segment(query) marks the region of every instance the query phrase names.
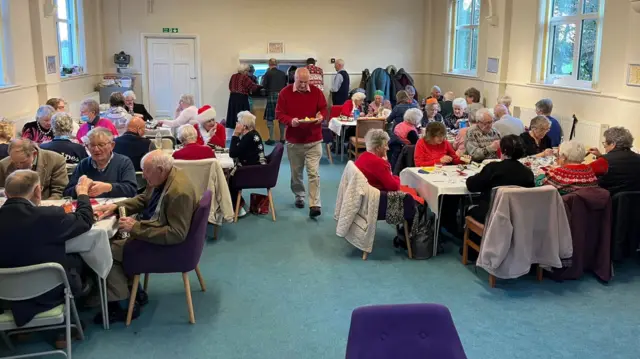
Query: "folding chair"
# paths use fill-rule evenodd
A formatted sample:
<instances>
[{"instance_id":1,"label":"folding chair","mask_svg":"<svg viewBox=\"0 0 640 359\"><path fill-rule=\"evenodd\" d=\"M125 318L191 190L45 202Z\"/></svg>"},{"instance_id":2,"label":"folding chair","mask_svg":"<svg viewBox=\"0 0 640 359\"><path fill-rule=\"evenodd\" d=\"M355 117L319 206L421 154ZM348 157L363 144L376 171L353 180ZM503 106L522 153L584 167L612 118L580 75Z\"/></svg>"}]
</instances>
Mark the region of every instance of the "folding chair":
<instances>
[{"instance_id":1,"label":"folding chair","mask_svg":"<svg viewBox=\"0 0 640 359\"><path fill-rule=\"evenodd\" d=\"M0 333L11 350L13 347L7 335L46 330L65 328L67 345L66 352L61 350L54 350L22 355L2 357L6 359L34 357L44 355L61 354L71 359L72 355L72 347L71 327L77 328L80 340L85 338L66 273L62 265L55 263L46 263L15 268L0 268L0 300L11 301L21 301L35 298L52 290L60 285L64 285L64 303L52 309L37 315L28 323L18 329L15 323L13 315L10 311L5 311L0 317ZM71 311L76 324L71 324Z\"/></svg>"},{"instance_id":2,"label":"folding chair","mask_svg":"<svg viewBox=\"0 0 640 359\"><path fill-rule=\"evenodd\" d=\"M349 142L352 148L349 151L349 155L353 155L354 159L358 157L358 149L365 149L365 144L364 137L370 130L375 129L385 129L386 121L385 119L358 119L356 122L355 137L351 137Z\"/></svg>"}]
</instances>

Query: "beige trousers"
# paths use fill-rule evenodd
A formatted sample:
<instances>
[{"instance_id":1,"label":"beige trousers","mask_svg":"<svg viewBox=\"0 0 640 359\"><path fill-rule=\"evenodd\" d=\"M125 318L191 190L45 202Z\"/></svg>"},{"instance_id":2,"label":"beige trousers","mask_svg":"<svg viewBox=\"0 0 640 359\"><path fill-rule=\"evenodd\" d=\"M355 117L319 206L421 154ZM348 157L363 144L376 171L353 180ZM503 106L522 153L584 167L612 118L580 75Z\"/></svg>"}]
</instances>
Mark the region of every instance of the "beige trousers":
<instances>
[{"instance_id":1,"label":"beige trousers","mask_svg":"<svg viewBox=\"0 0 640 359\"><path fill-rule=\"evenodd\" d=\"M107 297L109 302L124 300L129 298L129 280L125 274L122 266L123 256L123 251L126 240L118 239L111 241L111 247L113 259L113 264L107 278Z\"/></svg>"},{"instance_id":2,"label":"beige trousers","mask_svg":"<svg viewBox=\"0 0 640 359\"><path fill-rule=\"evenodd\" d=\"M297 144L287 143L288 154L291 170L291 189L297 199L305 200L305 189L303 181L303 171L306 167L307 173L310 199L309 203L310 207L321 207L319 165L322 154L322 141L305 144Z\"/></svg>"}]
</instances>

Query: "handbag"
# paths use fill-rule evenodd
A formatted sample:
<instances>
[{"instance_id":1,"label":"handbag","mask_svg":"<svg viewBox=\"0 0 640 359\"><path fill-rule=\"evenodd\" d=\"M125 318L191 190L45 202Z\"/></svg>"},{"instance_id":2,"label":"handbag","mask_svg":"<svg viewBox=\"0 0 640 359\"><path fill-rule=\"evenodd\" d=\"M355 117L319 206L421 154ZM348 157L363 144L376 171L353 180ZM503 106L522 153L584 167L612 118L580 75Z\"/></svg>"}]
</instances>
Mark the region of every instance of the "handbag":
<instances>
[{"instance_id":1,"label":"handbag","mask_svg":"<svg viewBox=\"0 0 640 359\"><path fill-rule=\"evenodd\" d=\"M254 214L264 215L269 213L269 201L268 196L262 194L252 193L250 195L250 212Z\"/></svg>"}]
</instances>

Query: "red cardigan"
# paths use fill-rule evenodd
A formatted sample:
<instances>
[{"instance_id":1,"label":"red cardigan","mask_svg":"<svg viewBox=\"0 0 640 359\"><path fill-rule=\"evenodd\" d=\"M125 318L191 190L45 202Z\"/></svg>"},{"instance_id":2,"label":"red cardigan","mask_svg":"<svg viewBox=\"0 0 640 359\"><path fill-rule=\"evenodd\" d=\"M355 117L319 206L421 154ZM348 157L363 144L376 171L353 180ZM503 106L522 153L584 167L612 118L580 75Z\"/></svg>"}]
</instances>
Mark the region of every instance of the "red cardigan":
<instances>
[{"instance_id":1,"label":"red cardigan","mask_svg":"<svg viewBox=\"0 0 640 359\"><path fill-rule=\"evenodd\" d=\"M180 160L199 160L204 159L215 158L215 152L208 146L195 143L186 144L182 149L178 150L173 153L173 158Z\"/></svg>"},{"instance_id":2,"label":"red cardigan","mask_svg":"<svg viewBox=\"0 0 640 359\"><path fill-rule=\"evenodd\" d=\"M226 131L224 126L219 123L216 123L216 131L214 136L209 139L208 143L219 147L226 148ZM200 145L205 145L204 140L200 132L199 124L193 124L194 128L196 129L197 135L197 141L196 143Z\"/></svg>"},{"instance_id":3,"label":"red cardigan","mask_svg":"<svg viewBox=\"0 0 640 359\"><path fill-rule=\"evenodd\" d=\"M400 190L400 180L398 176L394 176L391 171L391 167L388 161L379 157L369 151L363 153L356 159L355 164L358 169L362 172L367 179L370 185L382 191L396 191Z\"/></svg>"},{"instance_id":4,"label":"red cardigan","mask_svg":"<svg viewBox=\"0 0 640 359\"><path fill-rule=\"evenodd\" d=\"M297 127L292 127L291 122L294 118L303 119L306 117L315 118L317 113L321 112L325 120L328 120L326 112L327 108L326 98L321 90L314 86L310 86L310 92L293 92L294 85L292 84L287 86L280 92L276 107L276 119L281 123L286 125L285 137L287 142L294 144L302 144L318 142L322 141L322 128L321 123L313 124L301 124Z\"/></svg>"},{"instance_id":5,"label":"red cardigan","mask_svg":"<svg viewBox=\"0 0 640 359\"><path fill-rule=\"evenodd\" d=\"M454 160L449 164L460 164L461 162L459 157L453 149L450 143L445 139L440 145L431 145L421 138L416 145L414 156L415 165L420 167L423 166L433 166L437 163L439 163L441 158L446 155L450 156Z\"/></svg>"},{"instance_id":6,"label":"red cardigan","mask_svg":"<svg viewBox=\"0 0 640 359\"><path fill-rule=\"evenodd\" d=\"M353 117L353 115L354 105L353 100L349 99L342 106L341 111L341 115L348 117ZM361 106L360 111L362 112L360 112L362 116L366 115Z\"/></svg>"}]
</instances>

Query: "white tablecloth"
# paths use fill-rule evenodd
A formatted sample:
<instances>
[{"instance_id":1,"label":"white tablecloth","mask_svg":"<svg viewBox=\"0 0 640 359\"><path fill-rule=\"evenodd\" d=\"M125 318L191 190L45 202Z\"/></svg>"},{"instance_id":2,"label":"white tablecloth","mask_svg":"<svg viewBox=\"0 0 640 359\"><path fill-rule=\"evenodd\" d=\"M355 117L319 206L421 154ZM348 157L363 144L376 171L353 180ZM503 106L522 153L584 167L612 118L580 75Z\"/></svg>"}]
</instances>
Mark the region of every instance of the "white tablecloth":
<instances>
[{"instance_id":1,"label":"white tablecloth","mask_svg":"<svg viewBox=\"0 0 640 359\"><path fill-rule=\"evenodd\" d=\"M229 169L233 168L234 164L234 163L233 159L229 156L229 153L216 153L216 158L220 164L223 169Z\"/></svg>"},{"instance_id":2,"label":"white tablecloth","mask_svg":"<svg viewBox=\"0 0 640 359\"><path fill-rule=\"evenodd\" d=\"M341 122L339 118L332 118L329 123L329 129L333 132L338 135L342 135L341 131L343 126L349 127L350 126L355 126L357 121L356 120L346 121L342 121Z\"/></svg>"},{"instance_id":3,"label":"white tablecloth","mask_svg":"<svg viewBox=\"0 0 640 359\"><path fill-rule=\"evenodd\" d=\"M415 189L421 197L425 199L430 209L438 216L438 198L442 195L465 195L470 194L466 186L466 179L471 175L476 174L476 170L468 169L464 171L465 176L462 176L457 172L458 166L445 166L442 168L443 174L430 173L428 174L419 173L420 167L405 168L400 174L400 179L402 184Z\"/></svg>"}]
</instances>

